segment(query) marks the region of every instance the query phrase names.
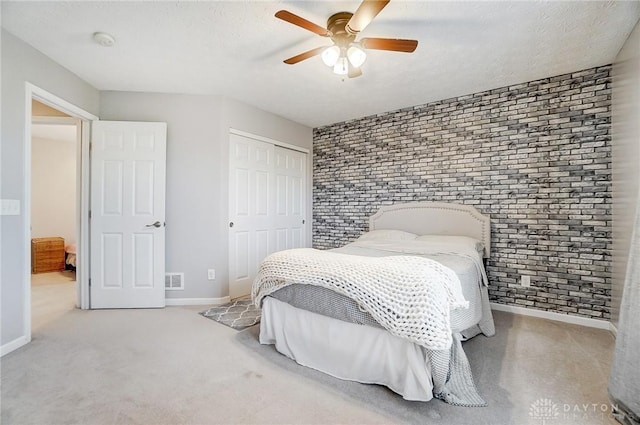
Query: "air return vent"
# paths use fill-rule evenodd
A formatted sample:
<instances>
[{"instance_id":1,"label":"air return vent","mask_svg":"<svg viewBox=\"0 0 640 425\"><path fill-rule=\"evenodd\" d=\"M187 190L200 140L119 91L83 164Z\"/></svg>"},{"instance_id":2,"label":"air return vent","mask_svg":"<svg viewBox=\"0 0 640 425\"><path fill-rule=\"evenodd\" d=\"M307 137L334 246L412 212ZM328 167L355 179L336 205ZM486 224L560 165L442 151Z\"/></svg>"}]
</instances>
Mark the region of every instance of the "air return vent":
<instances>
[{"instance_id":1,"label":"air return vent","mask_svg":"<svg viewBox=\"0 0 640 425\"><path fill-rule=\"evenodd\" d=\"M165 290L184 290L184 273L165 273Z\"/></svg>"}]
</instances>

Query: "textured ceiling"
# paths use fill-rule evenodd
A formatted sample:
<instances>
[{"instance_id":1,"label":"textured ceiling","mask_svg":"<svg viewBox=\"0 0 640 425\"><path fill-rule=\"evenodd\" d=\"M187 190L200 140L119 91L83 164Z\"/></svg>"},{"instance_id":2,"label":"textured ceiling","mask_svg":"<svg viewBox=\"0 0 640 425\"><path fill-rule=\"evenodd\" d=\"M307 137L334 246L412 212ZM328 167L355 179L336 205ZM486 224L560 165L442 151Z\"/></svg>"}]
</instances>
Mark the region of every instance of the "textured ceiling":
<instances>
[{"instance_id":1,"label":"textured ceiling","mask_svg":"<svg viewBox=\"0 0 640 425\"><path fill-rule=\"evenodd\" d=\"M360 37L414 38L420 41L414 54L369 50L362 77L343 81L316 57L292 66L283 64L282 59L331 42L326 39L274 18L275 11L286 9L323 26L330 15L339 11L356 11L359 1L167 2L2 2L2 26L99 89L175 93L212 94L230 97L312 127L324 125L387 111L611 63L640 16L640 2L553 2L427 2L392 0ZM94 31L107 31L117 39L114 48L104 48L94 43L90 37Z\"/></svg>"}]
</instances>

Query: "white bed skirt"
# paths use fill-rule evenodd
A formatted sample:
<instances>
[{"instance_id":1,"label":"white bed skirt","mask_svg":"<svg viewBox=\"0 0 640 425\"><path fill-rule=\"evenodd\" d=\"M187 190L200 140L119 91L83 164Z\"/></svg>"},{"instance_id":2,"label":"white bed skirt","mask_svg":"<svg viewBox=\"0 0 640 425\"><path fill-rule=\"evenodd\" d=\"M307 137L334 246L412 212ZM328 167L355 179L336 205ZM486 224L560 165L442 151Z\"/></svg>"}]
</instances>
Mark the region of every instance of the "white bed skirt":
<instances>
[{"instance_id":1,"label":"white bed skirt","mask_svg":"<svg viewBox=\"0 0 640 425\"><path fill-rule=\"evenodd\" d=\"M260 329L260 344L274 344L279 352L293 359L301 365L315 369L340 379L368 383L385 385L408 401L427 401L433 399L433 390L429 361L421 347L407 340L392 335L385 330L368 326L349 323L297 308L268 296L263 302Z\"/></svg>"}]
</instances>

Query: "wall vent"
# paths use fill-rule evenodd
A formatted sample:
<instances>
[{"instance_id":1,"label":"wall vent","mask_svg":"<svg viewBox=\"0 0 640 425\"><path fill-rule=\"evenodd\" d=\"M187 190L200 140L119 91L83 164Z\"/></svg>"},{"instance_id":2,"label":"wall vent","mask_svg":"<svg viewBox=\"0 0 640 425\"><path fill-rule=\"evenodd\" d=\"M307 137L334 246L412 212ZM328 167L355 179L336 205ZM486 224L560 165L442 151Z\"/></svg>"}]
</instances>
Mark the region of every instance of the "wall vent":
<instances>
[{"instance_id":1,"label":"wall vent","mask_svg":"<svg viewBox=\"0 0 640 425\"><path fill-rule=\"evenodd\" d=\"M184 273L165 273L165 290L184 290Z\"/></svg>"}]
</instances>

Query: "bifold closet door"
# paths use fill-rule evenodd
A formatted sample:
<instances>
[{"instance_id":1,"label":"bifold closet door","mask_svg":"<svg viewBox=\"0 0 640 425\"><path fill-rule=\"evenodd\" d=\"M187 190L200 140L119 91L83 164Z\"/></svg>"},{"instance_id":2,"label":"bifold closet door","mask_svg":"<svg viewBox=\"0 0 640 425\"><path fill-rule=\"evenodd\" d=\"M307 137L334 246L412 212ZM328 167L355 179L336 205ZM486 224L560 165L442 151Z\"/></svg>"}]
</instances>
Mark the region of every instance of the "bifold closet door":
<instances>
[{"instance_id":1,"label":"bifold closet door","mask_svg":"<svg viewBox=\"0 0 640 425\"><path fill-rule=\"evenodd\" d=\"M305 180L306 154L276 146L270 143L231 133L230 138L229 187L229 294L232 299L249 294L260 263L268 255L279 250L305 246L304 230L305 204Z\"/></svg>"},{"instance_id":2,"label":"bifold closet door","mask_svg":"<svg viewBox=\"0 0 640 425\"><path fill-rule=\"evenodd\" d=\"M275 234L275 251L304 247L305 243L305 197L304 199L305 188L306 154L304 153L276 146L275 151Z\"/></svg>"}]
</instances>

